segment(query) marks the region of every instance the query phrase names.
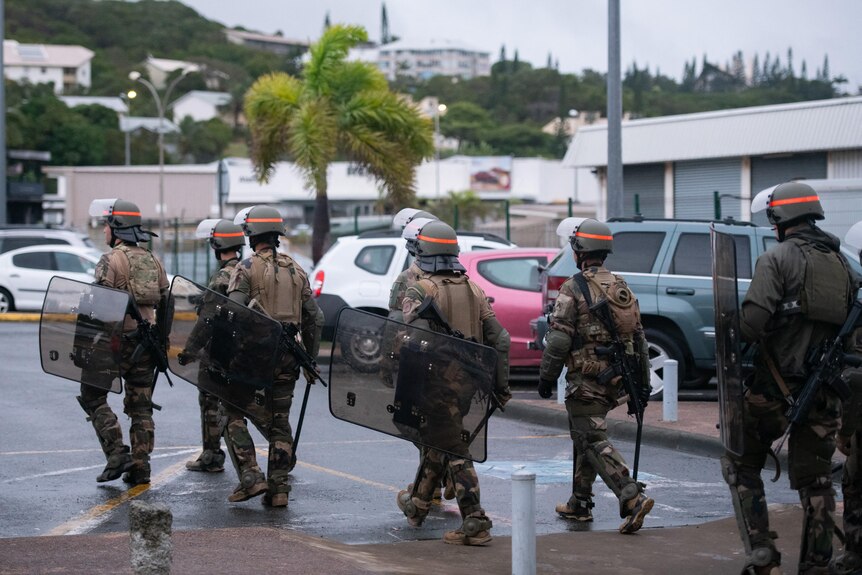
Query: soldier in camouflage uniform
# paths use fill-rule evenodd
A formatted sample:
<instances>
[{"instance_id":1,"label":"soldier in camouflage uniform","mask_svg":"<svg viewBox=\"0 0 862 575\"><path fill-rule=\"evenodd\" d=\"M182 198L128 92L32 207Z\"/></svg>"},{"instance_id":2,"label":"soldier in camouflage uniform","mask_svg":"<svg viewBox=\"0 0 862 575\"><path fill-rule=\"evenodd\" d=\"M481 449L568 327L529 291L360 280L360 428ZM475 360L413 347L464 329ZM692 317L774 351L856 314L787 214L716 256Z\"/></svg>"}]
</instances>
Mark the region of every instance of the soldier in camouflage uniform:
<instances>
[{"instance_id":1,"label":"soldier in camouflage uniform","mask_svg":"<svg viewBox=\"0 0 862 575\"><path fill-rule=\"evenodd\" d=\"M428 212L411 208L404 208L393 219L393 227L402 231L402 236L406 241L406 247L413 260L410 266L399 274L391 287L390 293L388 318L399 322L403 322L402 302L408 288L413 286L420 280L431 276L417 265L416 259L416 231L421 225L437 218ZM395 338L393 334L386 333L383 339L383 355L385 359L391 357L391 346ZM386 365L382 372L387 385L392 385L391 376L394 366ZM432 502L436 504L441 504L442 487L438 486L434 491ZM450 485L446 492L446 498L451 500L454 496L454 491ZM420 465L425 451L418 445L420 452Z\"/></svg>"},{"instance_id":2,"label":"soldier in camouflage uniform","mask_svg":"<svg viewBox=\"0 0 862 575\"><path fill-rule=\"evenodd\" d=\"M98 482L110 481L122 477L125 482L133 485L150 483L150 454L154 447L154 430L152 397L156 362L151 351L145 348L134 362L133 355L138 345L137 323L130 315L126 315L122 345L120 367L124 385L124 413L131 418L130 434L131 452L123 442L122 431L116 416L106 400L108 391L83 384L78 400L94 427L107 460L107 466L97 478ZM104 231L105 242L113 249L102 256L96 267L95 276L97 284L129 292L139 308L144 320L162 325L167 314L168 282L163 266L156 256L137 243L151 240L152 233L141 229L142 220L139 208L131 202L119 199L94 201L90 208L90 214L98 214L105 218Z\"/></svg>"},{"instance_id":3,"label":"soldier in camouflage uniform","mask_svg":"<svg viewBox=\"0 0 862 575\"><path fill-rule=\"evenodd\" d=\"M306 273L290 256L277 252L279 237L284 230L282 217L276 209L266 206L254 206L239 213L233 223L241 226L255 253L234 268L228 287L228 296L242 305L256 305L259 310L279 322L296 324L299 328L303 344L313 358L317 355L324 316L313 298ZM281 350L280 362L273 376L273 384L265 400L272 416L262 430L269 443L269 478L265 477L256 460L254 445L242 413L228 404L223 404L227 417L226 440L235 457L241 483L227 499L232 502L243 501L265 493L264 504L276 507L287 507L289 490L288 475L295 462L293 458L293 438L289 418L299 366L295 358L285 350Z\"/></svg>"},{"instance_id":4,"label":"soldier in camouflage uniform","mask_svg":"<svg viewBox=\"0 0 862 575\"><path fill-rule=\"evenodd\" d=\"M818 228L814 222L824 218L823 210L815 191L804 182L789 182L760 193L752 202L752 212L765 209L769 220L776 228L779 244L760 256L751 283L741 307L741 332L746 341L758 344L754 362L754 373L746 382L744 401L744 450L740 457L728 452L722 459L722 472L740 511L741 536L750 552L743 574L780 574L780 554L773 543L778 534L770 532L765 494L761 474L772 443L784 433L788 425L787 406L801 390L812 368L806 361L809 350L837 334L847 315L851 294L851 279L848 264L838 252L839 240ZM789 437L789 477L791 487L798 490L805 517L798 569L801 574L826 573L831 556L834 527L835 495L832 487L831 462L841 415L841 401L829 388L823 387L804 424L794 426Z\"/></svg>"},{"instance_id":5,"label":"soldier in camouflage uniform","mask_svg":"<svg viewBox=\"0 0 862 575\"><path fill-rule=\"evenodd\" d=\"M567 409L575 459L572 494L568 502L556 505L556 512L565 518L583 522L593 521L592 486L598 474L619 499L620 517L625 519L619 528L620 533L631 534L640 529L655 501L643 494L644 485L632 478L622 456L608 440L606 418L608 412L619 404L623 379L613 372L607 358L596 354L597 346L611 347L611 335L601 322L590 310L591 302L608 301L619 337L626 343L628 355L636 356L640 369L640 386L648 386L650 376L647 346L641 324L638 302L622 277L614 274L604 267L604 261L613 250L613 237L608 226L593 219L566 218L556 232L571 243L580 273L566 281L560 289L551 318L540 370L539 395L549 399L564 365L568 368L565 404Z\"/></svg>"},{"instance_id":6,"label":"soldier in camouflage uniform","mask_svg":"<svg viewBox=\"0 0 862 575\"><path fill-rule=\"evenodd\" d=\"M848 369L842 376L849 384L852 394L844 403L842 421L837 440L837 447L846 457L842 479L842 492L844 503L843 514L844 540L844 553L833 558L830 567L833 573L843 575L862 574L862 454L860 450L862 446L862 369ZM862 248L862 223L858 222L850 229L845 237L845 244L856 247ZM862 329L856 333L855 353L862 355ZM856 277L858 288L862 288L862 278ZM862 250L860 248L859 257L862 264Z\"/></svg>"},{"instance_id":7,"label":"soldier in camouflage uniform","mask_svg":"<svg viewBox=\"0 0 862 575\"><path fill-rule=\"evenodd\" d=\"M209 219L201 222L195 236L207 238L214 252L218 267L211 276L207 288L225 296L232 272L239 261L242 249L245 244L244 233L240 227L226 220ZM225 453L221 449L221 435L223 431L219 411L219 399L215 396L200 390L199 395L199 404L201 412L202 442L203 451L197 459L186 463L186 468L192 471L211 472L220 472L224 470ZM197 351L206 345L207 333L203 323L198 321L189 337L186 347L177 359L183 366L194 357Z\"/></svg>"},{"instance_id":8,"label":"soldier in camouflage uniform","mask_svg":"<svg viewBox=\"0 0 862 575\"><path fill-rule=\"evenodd\" d=\"M430 276L421 279L406 290L402 305L405 323L440 331L440 326L429 325L426 320L417 318L417 310L427 296L433 299L450 322L452 329L461 331L464 336L493 347L497 350L498 363L494 391L498 404L502 406L511 398L508 382L508 355L510 340L508 332L500 325L481 288L466 277L465 270L458 260L457 236L451 226L436 220L430 220L418 231L416 247L418 267ZM446 474L453 485L463 522L459 529L444 533L444 543L460 545L483 545L491 540L490 530L492 525L481 506L478 477L471 460L455 457L434 449L426 449L418 475L419 485L399 492L396 502L412 526L420 526L428 514L434 492ZM442 420L451 419L446 429L432 429L432 433L452 439L452 451L467 450L468 446L463 442L458 407L441 405L442 412L449 408L449 413L435 413ZM460 390L469 383L458 379L464 375L450 374L445 370L441 377L449 377L445 385Z\"/></svg>"}]
</instances>

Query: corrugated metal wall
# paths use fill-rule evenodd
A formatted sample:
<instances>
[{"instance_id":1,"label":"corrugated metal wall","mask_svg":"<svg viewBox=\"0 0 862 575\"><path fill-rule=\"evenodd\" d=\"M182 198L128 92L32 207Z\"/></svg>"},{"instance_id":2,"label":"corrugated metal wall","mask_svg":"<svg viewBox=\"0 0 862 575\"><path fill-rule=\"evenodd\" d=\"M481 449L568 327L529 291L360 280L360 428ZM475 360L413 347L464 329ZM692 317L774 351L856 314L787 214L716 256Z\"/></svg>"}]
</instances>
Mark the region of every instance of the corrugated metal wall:
<instances>
[{"instance_id":1,"label":"corrugated metal wall","mask_svg":"<svg viewBox=\"0 0 862 575\"><path fill-rule=\"evenodd\" d=\"M862 150L831 152L829 158L829 173L828 177L832 179L853 178L862 178Z\"/></svg>"},{"instance_id":2,"label":"corrugated metal wall","mask_svg":"<svg viewBox=\"0 0 862 575\"><path fill-rule=\"evenodd\" d=\"M735 196L740 195L741 175L741 158L724 159L686 162L677 162L674 166L674 218L693 219L711 219L715 217L714 200L714 191ZM740 212L740 200L733 198L723 198L721 202L722 217L732 216L738 219Z\"/></svg>"},{"instance_id":3,"label":"corrugated metal wall","mask_svg":"<svg viewBox=\"0 0 862 575\"><path fill-rule=\"evenodd\" d=\"M751 162L751 192L753 197L763 189L798 178L815 179L822 179L827 177L827 153L813 153L811 154L798 154L780 157L752 157ZM752 221L759 225L769 225L765 212L752 214Z\"/></svg>"},{"instance_id":4,"label":"corrugated metal wall","mask_svg":"<svg viewBox=\"0 0 862 575\"><path fill-rule=\"evenodd\" d=\"M639 202L640 213L645 217L664 218L664 164L644 164L638 165L624 166L623 176L624 194L624 212L627 217L635 214L635 195L637 194Z\"/></svg>"}]
</instances>

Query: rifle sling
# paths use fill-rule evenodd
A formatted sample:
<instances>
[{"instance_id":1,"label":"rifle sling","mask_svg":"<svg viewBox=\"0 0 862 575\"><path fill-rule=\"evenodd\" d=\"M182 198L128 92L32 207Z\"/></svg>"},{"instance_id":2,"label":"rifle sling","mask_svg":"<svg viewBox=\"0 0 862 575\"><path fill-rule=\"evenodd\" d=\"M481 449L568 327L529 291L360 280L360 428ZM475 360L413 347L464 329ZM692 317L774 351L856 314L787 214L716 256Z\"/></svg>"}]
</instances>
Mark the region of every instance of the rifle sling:
<instances>
[{"instance_id":1,"label":"rifle sling","mask_svg":"<svg viewBox=\"0 0 862 575\"><path fill-rule=\"evenodd\" d=\"M593 304L591 294L588 286L586 277L583 274L583 272L579 272L573 276L575 282L578 286L586 302L588 308L591 308Z\"/></svg>"},{"instance_id":2,"label":"rifle sling","mask_svg":"<svg viewBox=\"0 0 862 575\"><path fill-rule=\"evenodd\" d=\"M789 405L793 405L794 401L793 396L779 372L772 358L765 345L765 342L761 341L760 344L767 365L773 377L785 399Z\"/></svg>"}]
</instances>

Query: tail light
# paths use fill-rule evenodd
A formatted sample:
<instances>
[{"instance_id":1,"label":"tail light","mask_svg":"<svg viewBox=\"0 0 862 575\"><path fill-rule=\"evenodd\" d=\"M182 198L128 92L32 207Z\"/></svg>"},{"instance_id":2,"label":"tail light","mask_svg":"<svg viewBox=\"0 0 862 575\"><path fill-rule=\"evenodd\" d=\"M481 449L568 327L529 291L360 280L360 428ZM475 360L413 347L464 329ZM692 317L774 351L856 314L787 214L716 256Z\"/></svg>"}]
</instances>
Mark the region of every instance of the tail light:
<instances>
[{"instance_id":1,"label":"tail light","mask_svg":"<svg viewBox=\"0 0 862 575\"><path fill-rule=\"evenodd\" d=\"M543 290L544 299L543 297L544 308L548 309L552 307L556 299L559 294L559 290L568 278L559 276L552 276L548 275Z\"/></svg>"},{"instance_id":2,"label":"tail light","mask_svg":"<svg viewBox=\"0 0 862 575\"><path fill-rule=\"evenodd\" d=\"M324 284L325 274L323 270L318 270L315 275L312 286L312 291L313 297L318 298L321 294Z\"/></svg>"}]
</instances>

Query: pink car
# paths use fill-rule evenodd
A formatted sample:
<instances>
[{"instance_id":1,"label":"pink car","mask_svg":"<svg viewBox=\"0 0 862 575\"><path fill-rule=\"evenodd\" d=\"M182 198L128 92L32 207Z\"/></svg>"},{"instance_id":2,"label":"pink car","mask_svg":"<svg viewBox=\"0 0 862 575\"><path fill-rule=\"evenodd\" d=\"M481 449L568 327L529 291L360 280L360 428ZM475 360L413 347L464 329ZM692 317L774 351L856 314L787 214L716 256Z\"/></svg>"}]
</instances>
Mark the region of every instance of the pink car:
<instances>
[{"instance_id":1,"label":"pink car","mask_svg":"<svg viewBox=\"0 0 862 575\"><path fill-rule=\"evenodd\" d=\"M477 283L491 300L493 308L500 322L508 331L511 337L510 367L537 367L541 364L542 351L528 349L528 344L533 338L530 327L530 321L542 313L542 295L539 280L539 267L545 267L560 250L553 248L517 248L498 250L477 250L459 254L459 259L466 269L469 278Z\"/></svg>"}]
</instances>

